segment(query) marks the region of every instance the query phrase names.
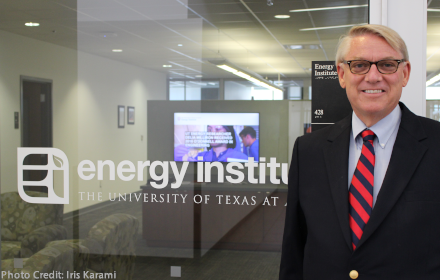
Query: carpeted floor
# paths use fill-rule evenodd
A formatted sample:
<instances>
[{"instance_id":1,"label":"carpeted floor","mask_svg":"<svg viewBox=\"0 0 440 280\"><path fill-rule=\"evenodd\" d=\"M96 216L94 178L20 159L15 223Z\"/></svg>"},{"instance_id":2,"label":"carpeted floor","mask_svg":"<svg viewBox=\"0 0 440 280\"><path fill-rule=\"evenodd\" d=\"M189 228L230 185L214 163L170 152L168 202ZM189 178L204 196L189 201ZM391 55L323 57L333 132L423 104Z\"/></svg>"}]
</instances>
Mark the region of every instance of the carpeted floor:
<instances>
[{"instance_id":1,"label":"carpeted floor","mask_svg":"<svg viewBox=\"0 0 440 280\"><path fill-rule=\"evenodd\" d=\"M201 280L232 279L250 279L255 280L262 279L266 280L278 278L278 271L281 254L280 252L244 251L220 250L214 250L204 251L188 249L162 248L156 248L148 247L146 243L142 238L142 232L139 232L137 243L137 255L134 275L133 280L154 279L177 279L171 276L171 266L177 266L181 267L181 279ZM82 238L86 237L89 230L93 225L102 219L112 214L119 213L124 213L132 215L142 221L142 204L134 202L105 202L98 205L75 212L66 214L64 220L64 224L68 230L69 238Z\"/></svg>"}]
</instances>

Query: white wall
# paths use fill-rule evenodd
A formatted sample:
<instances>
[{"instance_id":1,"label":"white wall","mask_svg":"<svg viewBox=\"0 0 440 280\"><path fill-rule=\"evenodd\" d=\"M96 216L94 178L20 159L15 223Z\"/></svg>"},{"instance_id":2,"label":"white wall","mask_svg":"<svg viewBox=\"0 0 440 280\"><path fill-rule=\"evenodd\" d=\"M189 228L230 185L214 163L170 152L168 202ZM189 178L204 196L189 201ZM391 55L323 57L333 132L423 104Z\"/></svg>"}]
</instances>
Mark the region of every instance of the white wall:
<instances>
[{"instance_id":1,"label":"white wall","mask_svg":"<svg viewBox=\"0 0 440 280\"><path fill-rule=\"evenodd\" d=\"M164 74L80 52L78 56L78 101L79 105L78 112L78 155L79 161L90 160L96 164L98 160L110 160L117 164L123 160L128 160L134 163L147 160L147 100L166 100L166 78ZM71 198L72 210L97 203L97 201L88 200L78 201L78 192L104 192L103 200L108 200L108 193L121 193L138 191L146 181L140 182L135 179L127 182L117 179L113 181L109 180L108 169L105 168L104 181L98 181L96 177L89 181L79 180L76 196ZM117 128L117 105L128 106L135 106L135 125L127 125L127 115L125 128Z\"/></svg>"},{"instance_id":2,"label":"white wall","mask_svg":"<svg viewBox=\"0 0 440 280\"><path fill-rule=\"evenodd\" d=\"M77 77L77 53L73 50L5 32L0 31L0 54L0 106L0 131L1 167L1 192L17 191L17 149L21 144L20 129L14 129L13 120L14 112L20 112L20 75L49 79L53 80L52 104L53 108L53 142L54 146L64 151L69 159L70 163L70 173L74 173L77 160L77 133L78 125L76 116L78 108L76 85ZM71 178L71 185L75 182ZM59 193L59 189L54 190Z\"/></svg>"},{"instance_id":3,"label":"white wall","mask_svg":"<svg viewBox=\"0 0 440 280\"><path fill-rule=\"evenodd\" d=\"M13 122L14 112L20 112L20 75L49 79L53 80L53 146L64 151L69 159L70 169L70 204L65 206L64 211L67 212L97 203L99 201L78 201L78 191L101 192L130 192L137 191L143 182L133 181L129 182L104 180L100 183L96 178L90 181L78 180L77 167L81 160L88 159L93 161L110 159L117 164L122 160L139 161L147 160L146 103L148 99L166 99L166 75L160 73L80 52L70 49L9 33L0 31L0 66L0 108L1 192L17 191L17 173L16 150L20 145L20 129L14 129ZM135 106L135 125L126 125L124 129L117 129L117 105ZM108 200L108 194L103 197Z\"/></svg>"},{"instance_id":4,"label":"white wall","mask_svg":"<svg viewBox=\"0 0 440 280\"><path fill-rule=\"evenodd\" d=\"M426 51L427 29L427 1L417 0L370 0L370 23L386 25L398 32L405 42L407 46L411 65L411 75L407 86L403 89L402 94L401 101L413 112L418 115L426 116Z\"/></svg>"}]
</instances>

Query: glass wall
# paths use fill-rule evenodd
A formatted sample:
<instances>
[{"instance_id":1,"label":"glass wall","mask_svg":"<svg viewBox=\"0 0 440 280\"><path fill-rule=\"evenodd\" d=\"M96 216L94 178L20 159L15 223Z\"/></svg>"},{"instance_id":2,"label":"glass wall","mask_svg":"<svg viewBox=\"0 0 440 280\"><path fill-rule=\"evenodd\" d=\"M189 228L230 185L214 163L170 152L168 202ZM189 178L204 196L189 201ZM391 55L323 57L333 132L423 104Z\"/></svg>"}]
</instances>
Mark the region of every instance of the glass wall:
<instances>
[{"instance_id":1,"label":"glass wall","mask_svg":"<svg viewBox=\"0 0 440 280\"><path fill-rule=\"evenodd\" d=\"M2 66L0 70L1 238L2 270L11 272L30 271L62 273L57 276L72 279L93 273L108 273L118 279L167 279L174 276L189 279L277 279L287 196L287 171L294 141L311 127L311 61L333 61L338 38L352 26L368 22L368 0L326 1L322 0L290 1L121 0L11 1L2 0L0 12L0 49Z\"/></svg>"},{"instance_id":2,"label":"glass wall","mask_svg":"<svg viewBox=\"0 0 440 280\"><path fill-rule=\"evenodd\" d=\"M437 111L436 110L434 104L437 102L430 102L429 100L440 100L440 85L439 81L440 67L439 68L440 60L440 42L438 38L440 27L440 1L436 0L428 1L427 26L427 60L426 64L427 74L427 87L426 91L427 107L426 111L428 117L438 120L438 117L433 117L438 114L433 112Z\"/></svg>"},{"instance_id":3,"label":"glass wall","mask_svg":"<svg viewBox=\"0 0 440 280\"><path fill-rule=\"evenodd\" d=\"M191 80L187 81L183 80L169 80L169 100L220 100L220 95L219 88L220 82L217 80Z\"/></svg>"}]
</instances>

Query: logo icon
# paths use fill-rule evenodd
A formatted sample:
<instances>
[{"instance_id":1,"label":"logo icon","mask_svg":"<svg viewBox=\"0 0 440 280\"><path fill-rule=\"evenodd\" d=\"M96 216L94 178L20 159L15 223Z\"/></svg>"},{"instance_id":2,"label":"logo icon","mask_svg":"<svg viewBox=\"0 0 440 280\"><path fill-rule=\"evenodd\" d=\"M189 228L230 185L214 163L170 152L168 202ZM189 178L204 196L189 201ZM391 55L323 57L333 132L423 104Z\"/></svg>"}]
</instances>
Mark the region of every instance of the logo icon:
<instances>
[{"instance_id":1,"label":"logo icon","mask_svg":"<svg viewBox=\"0 0 440 280\"><path fill-rule=\"evenodd\" d=\"M69 204L69 163L67 157L64 152L56 148L31 148L17 148L17 162L18 184L18 192L21 198L28 203L41 204ZM24 186L46 186L48 189L48 197L32 197L26 194L24 190ZM62 171L64 191L64 197L60 197L55 194L53 183L54 171ZM47 171L47 175L42 181L24 181L24 171L28 170L40 170ZM27 156L32 154L41 155L47 155L47 165L23 165L24 161Z\"/></svg>"}]
</instances>

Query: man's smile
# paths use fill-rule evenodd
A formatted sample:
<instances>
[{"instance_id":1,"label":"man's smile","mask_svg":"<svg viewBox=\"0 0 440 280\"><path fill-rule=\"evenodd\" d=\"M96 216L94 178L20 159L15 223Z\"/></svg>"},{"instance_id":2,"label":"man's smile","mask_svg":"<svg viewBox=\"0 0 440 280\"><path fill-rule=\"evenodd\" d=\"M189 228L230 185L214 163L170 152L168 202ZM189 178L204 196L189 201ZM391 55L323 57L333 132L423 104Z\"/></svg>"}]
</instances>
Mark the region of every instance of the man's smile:
<instances>
[{"instance_id":1,"label":"man's smile","mask_svg":"<svg viewBox=\"0 0 440 280\"><path fill-rule=\"evenodd\" d=\"M362 92L369 93L369 94L373 94L378 93L385 92L385 90L380 89L377 89L373 90L362 90Z\"/></svg>"}]
</instances>

